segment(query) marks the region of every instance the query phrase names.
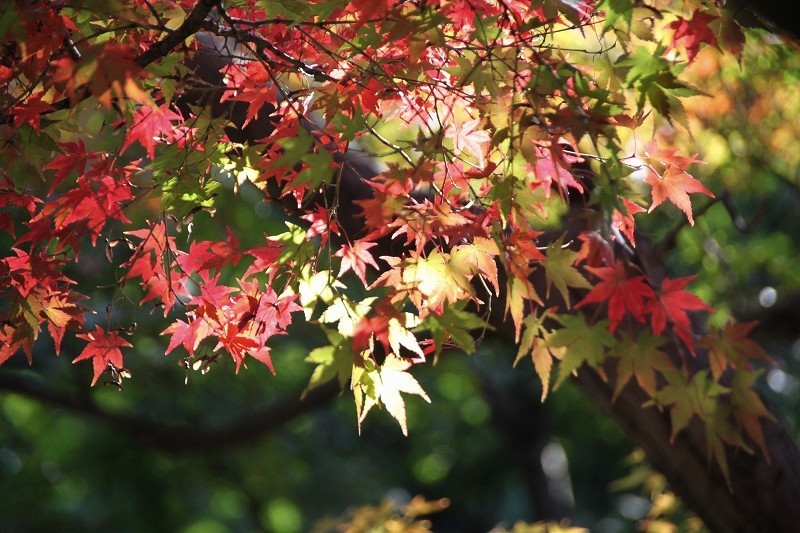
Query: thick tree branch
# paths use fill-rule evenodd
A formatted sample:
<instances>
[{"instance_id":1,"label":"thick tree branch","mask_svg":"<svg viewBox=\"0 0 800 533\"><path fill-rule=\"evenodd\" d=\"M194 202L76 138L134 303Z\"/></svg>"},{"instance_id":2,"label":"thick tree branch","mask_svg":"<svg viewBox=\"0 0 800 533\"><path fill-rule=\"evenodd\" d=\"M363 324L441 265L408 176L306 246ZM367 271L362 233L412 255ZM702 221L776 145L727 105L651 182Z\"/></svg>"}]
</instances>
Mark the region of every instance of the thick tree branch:
<instances>
[{"instance_id":1,"label":"thick tree branch","mask_svg":"<svg viewBox=\"0 0 800 533\"><path fill-rule=\"evenodd\" d=\"M728 0L727 8L734 11L734 17L745 27L758 26L763 27L771 31L777 31L785 34L795 40L800 40L800 19L796 16L786 16L791 14L793 3L788 3L782 0Z\"/></svg>"},{"instance_id":2,"label":"thick tree branch","mask_svg":"<svg viewBox=\"0 0 800 533\"><path fill-rule=\"evenodd\" d=\"M80 416L96 420L126 434L143 445L174 453L202 452L254 441L280 430L288 423L314 410L330 403L341 392L338 383L334 380L310 391L301 398L282 400L269 407L252 413L223 427L170 427L153 420L136 415L108 410L94 403L88 398L80 398L66 394L40 381L13 371L1 371L0 376L0 390L25 396L47 405L66 410Z\"/></svg>"},{"instance_id":3,"label":"thick tree branch","mask_svg":"<svg viewBox=\"0 0 800 533\"><path fill-rule=\"evenodd\" d=\"M139 66L144 67L157 60L164 57L187 38L199 31L203 23L213 8L219 4L220 0L200 0L178 29L172 32L149 48L146 52L137 57L135 61Z\"/></svg>"},{"instance_id":4,"label":"thick tree branch","mask_svg":"<svg viewBox=\"0 0 800 533\"><path fill-rule=\"evenodd\" d=\"M628 435L637 446L641 447L654 467L666 476L675 492L700 516L711 531L727 533L742 532L795 532L800 522L800 508L797 504L797 496L800 492L800 451L796 443L779 422L763 421L765 437L771 458L771 464L759 453L751 455L737 449L727 448L731 490L728 490L724 477L717 464L707 459L705 428L701 423L693 423L670 443L670 425L668 417L653 407L645 408L641 405L648 400L647 395L631 382L615 401L611 401L613 386L589 368L583 368L579 374L579 381L583 389L603 411L607 413Z\"/></svg>"}]
</instances>

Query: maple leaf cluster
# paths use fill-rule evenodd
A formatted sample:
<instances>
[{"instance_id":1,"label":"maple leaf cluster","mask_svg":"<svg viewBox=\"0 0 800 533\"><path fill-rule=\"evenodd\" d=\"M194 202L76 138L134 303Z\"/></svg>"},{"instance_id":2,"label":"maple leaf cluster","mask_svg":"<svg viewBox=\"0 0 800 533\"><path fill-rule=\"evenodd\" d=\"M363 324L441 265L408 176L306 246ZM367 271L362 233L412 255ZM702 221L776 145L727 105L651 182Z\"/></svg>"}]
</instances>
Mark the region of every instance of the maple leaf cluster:
<instances>
[{"instance_id":1,"label":"maple leaf cluster","mask_svg":"<svg viewBox=\"0 0 800 533\"><path fill-rule=\"evenodd\" d=\"M60 352L62 341L67 330L79 331L85 320L86 310L77 303L86 297L71 290L70 284L74 283L61 272L64 261L39 251L32 255L21 249L14 249L12 255L0 260L0 294L10 307L4 314L3 326L0 330L0 363L4 362L20 350L24 352L31 363L33 344L38 339L42 326L45 325L54 341L56 353Z\"/></svg>"},{"instance_id":2,"label":"maple leaf cluster","mask_svg":"<svg viewBox=\"0 0 800 533\"><path fill-rule=\"evenodd\" d=\"M613 267L586 267L590 272L600 280L592 289L575 307L581 307L594 303L608 303L609 330L614 333L623 318L628 315L639 322L644 322L649 314L652 331L655 335L660 335L669 323L672 332L676 334L693 353L695 344L691 337L693 329L687 311L703 311L712 312L714 310L693 294L684 290L693 277L674 279L664 278L660 291L655 292L643 275L630 275L627 269L620 261Z\"/></svg>"},{"instance_id":3,"label":"maple leaf cluster","mask_svg":"<svg viewBox=\"0 0 800 533\"><path fill-rule=\"evenodd\" d=\"M613 3L576 2L346 2L332 0L295 4L243 1L230 8L211 1L157 0L98 10L93 3L15 1L10 6L22 24L7 31L10 44L0 62L3 158L0 226L14 246L0 261L3 300L0 363L22 350L29 358L43 326L59 347L66 331L87 343L75 361L92 360L94 385L105 372L121 375L124 349L134 348L135 336L121 327L127 301L163 313L168 354L180 348L200 370L226 352L239 370L252 357L274 370L269 340L284 333L298 313L323 331L330 344L313 351L311 387L333 378L354 391L359 421L375 406L384 406L407 432L403 393L429 398L408 371L414 365L453 347L472 352L481 333L509 318L522 356L530 353L546 391L558 359L556 386L584 364L601 370L605 360L618 358L617 392L633 375L644 390L657 398L678 361L665 362L661 346L710 350L715 379L728 368L747 370L755 349L737 350L729 341L748 332L737 327L698 343L690 313L711 309L686 289L691 277L655 281L620 252L637 243L636 219L670 201L694 224L690 193L714 194L688 172L701 161L651 139L640 152L622 142L621 131L680 120L686 87L667 51L682 46L691 62L702 46L717 44L709 10L678 11L667 43L653 51L633 41ZM287 230L242 250L234 231L211 241L193 234L194 219L214 216L220 191L243 197L253 192L283 209ZM68 264L96 261L101 247L114 270L103 303L87 307L108 309L103 326L94 323L64 270ZM545 36L578 29L619 35L619 47L604 65L586 63L542 41ZM382 159L372 174L352 176L361 146ZM553 236L553 227L580 219L584 226ZM648 203L633 170L642 170L652 200ZM753 439L753 412L741 419ZM353 186L365 192L348 201ZM619 355L642 352L640 359Z\"/></svg>"},{"instance_id":4,"label":"maple leaf cluster","mask_svg":"<svg viewBox=\"0 0 800 533\"><path fill-rule=\"evenodd\" d=\"M698 156L688 157L678 155L676 149L664 149L659 147L654 140L647 144L643 158L646 163L647 176L643 180L652 187L652 203L648 211L649 213L667 199L684 212L688 219L690 225L694 225L691 203L689 193L702 193L713 198L713 193L703 186L701 182L685 172L690 164L704 163L696 158ZM659 173L654 164L661 164L665 169L663 173Z\"/></svg>"}]
</instances>

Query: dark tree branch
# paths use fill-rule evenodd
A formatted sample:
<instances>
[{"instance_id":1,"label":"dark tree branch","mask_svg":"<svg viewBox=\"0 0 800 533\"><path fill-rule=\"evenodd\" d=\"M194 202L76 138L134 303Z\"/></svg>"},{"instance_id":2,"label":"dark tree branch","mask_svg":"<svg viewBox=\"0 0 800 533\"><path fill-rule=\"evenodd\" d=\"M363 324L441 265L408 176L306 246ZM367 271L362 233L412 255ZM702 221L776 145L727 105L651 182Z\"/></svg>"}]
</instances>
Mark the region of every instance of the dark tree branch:
<instances>
[{"instance_id":1,"label":"dark tree branch","mask_svg":"<svg viewBox=\"0 0 800 533\"><path fill-rule=\"evenodd\" d=\"M187 38L199 31L203 23L213 8L219 4L220 0L200 0L178 29L170 33L160 41L156 43L145 52L136 58L135 62L140 66L144 67L155 61L164 57Z\"/></svg>"},{"instance_id":2,"label":"dark tree branch","mask_svg":"<svg viewBox=\"0 0 800 533\"><path fill-rule=\"evenodd\" d=\"M318 82L335 80L318 69L289 55L270 42L254 32L236 28L233 20L224 10L220 9L222 19L227 22L227 26L214 21L205 20L203 24L204 29L220 37L233 38L238 42L252 44L257 58L268 60L265 50L292 66L300 73L311 76Z\"/></svg>"},{"instance_id":3,"label":"dark tree branch","mask_svg":"<svg viewBox=\"0 0 800 533\"><path fill-rule=\"evenodd\" d=\"M728 0L727 8L733 10L735 18L745 27L762 27L770 31L776 31L782 33L795 40L800 40L800 17L791 14L796 4L783 0Z\"/></svg>"},{"instance_id":4,"label":"dark tree branch","mask_svg":"<svg viewBox=\"0 0 800 533\"><path fill-rule=\"evenodd\" d=\"M300 399L284 399L269 407L252 413L223 427L170 427L155 421L135 415L111 411L99 406L86 397L81 398L69 395L37 380L13 371L2 371L0 375L0 390L25 396L47 405L66 410L80 416L96 420L124 433L144 445L173 453L204 452L230 446L245 444L267 436L281 429L288 423L331 402L341 392L338 383L334 380L310 391Z\"/></svg>"}]
</instances>

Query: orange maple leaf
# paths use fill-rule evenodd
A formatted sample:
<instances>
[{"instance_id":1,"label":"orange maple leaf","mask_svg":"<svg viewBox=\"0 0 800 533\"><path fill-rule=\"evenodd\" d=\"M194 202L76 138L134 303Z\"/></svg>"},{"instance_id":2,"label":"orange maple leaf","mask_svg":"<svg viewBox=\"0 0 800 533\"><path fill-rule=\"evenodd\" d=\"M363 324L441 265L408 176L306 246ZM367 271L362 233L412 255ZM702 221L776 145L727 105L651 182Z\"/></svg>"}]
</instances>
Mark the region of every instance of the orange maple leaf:
<instances>
[{"instance_id":1,"label":"orange maple leaf","mask_svg":"<svg viewBox=\"0 0 800 533\"><path fill-rule=\"evenodd\" d=\"M756 325L756 321L740 323L728 322L720 332L710 333L701 339L697 345L708 350L710 367L714 379L719 379L727 367L751 369L750 360L757 360L771 362L773 361L758 343L747 336Z\"/></svg>"},{"instance_id":2,"label":"orange maple leaf","mask_svg":"<svg viewBox=\"0 0 800 533\"><path fill-rule=\"evenodd\" d=\"M713 198L714 194L706 188L697 180L679 168L668 164L664 173L660 176L651 169L644 181L652 187L652 204L648 210L648 213L652 211L665 200L669 200L687 215L690 225L694 225L691 203L688 193L702 193Z\"/></svg>"}]
</instances>

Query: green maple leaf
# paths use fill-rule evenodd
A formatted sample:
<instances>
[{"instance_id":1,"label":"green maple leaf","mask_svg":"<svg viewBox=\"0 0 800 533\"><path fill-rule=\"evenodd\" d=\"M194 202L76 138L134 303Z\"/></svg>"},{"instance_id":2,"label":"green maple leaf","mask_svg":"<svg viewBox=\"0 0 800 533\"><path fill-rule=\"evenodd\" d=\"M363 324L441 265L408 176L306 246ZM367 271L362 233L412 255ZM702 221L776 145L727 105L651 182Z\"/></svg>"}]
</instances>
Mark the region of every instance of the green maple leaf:
<instances>
[{"instance_id":1,"label":"green maple leaf","mask_svg":"<svg viewBox=\"0 0 800 533\"><path fill-rule=\"evenodd\" d=\"M641 83L645 83L651 80L657 75L662 72L669 72L671 68L671 64L663 55L666 49L661 47L654 53L643 48L637 48L633 53L623 56L617 61L616 66L623 67L629 67L625 80L626 85L633 87L637 82Z\"/></svg>"},{"instance_id":2,"label":"green maple leaf","mask_svg":"<svg viewBox=\"0 0 800 533\"><path fill-rule=\"evenodd\" d=\"M731 403L733 410L733 415L739 425L745 432L759 447L769 462L770 458L761 424L761 418L775 420L774 416L769 412L758 394L754 389L754 383L757 377L761 374L763 370L753 371L738 369L734 372L731 387Z\"/></svg>"},{"instance_id":3,"label":"green maple leaf","mask_svg":"<svg viewBox=\"0 0 800 533\"><path fill-rule=\"evenodd\" d=\"M718 400L730 392L732 399L735 395L739 401L751 401L755 399L742 389L752 386L751 376L742 376L740 382L733 385L741 390L734 391L717 383L710 375L709 370L705 369L698 372L690 378L682 370L669 370L662 373L668 383L654 395L653 401L645 404L669 407L672 430L669 441L673 442L678 433L687 427L695 415L703 422L708 449L708 460L715 460L730 487L729 471L725 444L729 443L750 452L749 448L743 439L740 431L732 424L731 415L735 417L736 403L732 406ZM759 428L745 426L745 431L753 431L752 437L760 447L764 440ZM756 396L755 411L760 412L759 405L764 406ZM745 423L752 423L754 419L749 419ZM758 423L757 414L754 421Z\"/></svg>"},{"instance_id":4,"label":"green maple leaf","mask_svg":"<svg viewBox=\"0 0 800 533\"><path fill-rule=\"evenodd\" d=\"M529 353L533 361L536 372L542 383L542 402L546 399L548 392L553 363L553 356L548 347L547 340L551 332L543 324L544 320L553 315L553 309L548 309L540 315L532 314L526 317L523 322L524 329L514 366Z\"/></svg>"},{"instance_id":5,"label":"green maple leaf","mask_svg":"<svg viewBox=\"0 0 800 533\"><path fill-rule=\"evenodd\" d=\"M678 370L663 373L668 383L654 396L654 404L670 407L670 416L672 428L670 440L674 441L675 436L688 425L691 418L700 411L700 400L689 392L694 390L690 385L684 373Z\"/></svg>"},{"instance_id":6,"label":"green maple leaf","mask_svg":"<svg viewBox=\"0 0 800 533\"><path fill-rule=\"evenodd\" d=\"M667 341L662 337L655 336L644 330L634 342L628 334L623 333L622 339L614 349L614 353L619 359L617 367L617 378L613 397L616 398L631 378L635 377L638 384L651 397L657 393L657 376L656 371L662 372L674 369L674 366L666 354L658 348Z\"/></svg>"},{"instance_id":7,"label":"green maple leaf","mask_svg":"<svg viewBox=\"0 0 800 533\"><path fill-rule=\"evenodd\" d=\"M589 289L591 285L579 271L574 267L578 252L563 247L563 237L548 247L543 265L545 271L547 287L547 295L549 298L550 288L554 285L561 294L569 309L570 304L569 295L569 287Z\"/></svg>"},{"instance_id":8,"label":"green maple leaf","mask_svg":"<svg viewBox=\"0 0 800 533\"><path fill-rule=\"evenodd\" d=\"M606 348L614 347L616 340L608 330L608 320L603 320L591 325L587 324L584 315L565 315L557 317L563 327L555 331L547 340L547 345L555 355L561 358L558 374L553 390L557 390L567 377L577 371L580 366L585 363L593 368L597 369L604 359ZM556 351L552 348L562 348Z\"/></svg>"},{"instance_id":9,"label":"green maple leaf","mask_svg":"<svg viewBox=\"0 0 800 533\"><path fill-rule=\"evenodd\" d=\"M354 355L350 347L350 341L333 332L329 337L334 336L339 337L340 341L334 344L317 348L311 351L304 361L317 364L303 394L323 384L332 379L337 378L340 385L343 389L351 378L354 361Z\"/></svg>"},{"instance_id":10,"label":"green maple leaf","mask_svg":"<svg viewBox=\"0 0 800 533\"><path fill-rule=\"evenodd\" d=\"M672 425L671 441L674 441L675 436L687 426L692 416L696 415L705 421L715 412L719 396L729 390L723 386L710 379L708 370L701 370L689 379L682 370L670 370L662 373L668 383L654 395L653 404L670 407L670 414Z\"/></svg>"},{"instance_id":11,"label":"green maple leaf","mask_svg":"<svg viewBox=\"0 0 800 533\"><path fill-rule=\"evenodd\" d=\"M435 350L434 357L438 357L446 342L450 342L468 354L475 353L475 340L470 332L472 330L478 330L493 329L488 323L475 314L463 309L467 304L466 300L445 306L441 315L431 314L426 318L424 324L430 331L434 342Z\"/></svg>"},{"instance_id":12,"label":"green maple leaf","mask_svg":"<svg viewBox=\"0 0 800 533\"><path fill-rule=\"evenodd\" d=\"M291 168L301 162L305 157L313 152L312 148L314 144L313 138L305 130L300 129L295 136L281 139L279 144L282 149L280 157L270 163L268 168L273 169Z\"/></svg>"},{"instance_id":13,"label":"green maple leaf","mask_svg":"<svg viewBox=\"0 0 800 533\"><path fill-rule=\"evenodd\" d=\"M269 239L281 244L283 249L277 260L280 263L286 263L301 266L307 264L310 258L314 257L317 252L313 244L306 236L306 231L302 228L288 221L284 223L288 227L288 231L272 237Z\"/></svg>"},{"instance_id":14,"label":"green maple leaf","mask_svg":"<svg viewBox=\"0 0 800 533\"><path fill-rule=\"evenodd\" d=\"M634 0L603 0L599 6L604 9L606 13L603 28L603 33L611 29L618 20L624 21L629 29L631 22L634 9Z\"/></svg>"},{"instance_id":15,"label":"green maple leaf","mask_svg":"<svg viewBox=\"0 0 800 533\"><path fill-rule=\"evenodd\" d=\"M732 415L733 410L730 404L717 401L717 395L712 392L706 399L704 407L706 408L704 420L705 424L705 433L708 449L707 453L709 462L713 459L720 467L729 489L731 488L727 458L726 443L736 446L752 454L752 450L745 442L741 431L734 422Z\"/></svg>"},{"instance_id":16,"label":"green maple leaf","mask_svg":"<svg viewBox=\"0 0 800 533\"><path fill-rule=\"evenodd\" d=\"M639 95L638 105L640 109L644 107L645 100L649 101L651 106L659 113L670 121L676 120L681 124L685 123L685 112L682 104L677 97L682 96L690 96L698 92L677 79L683 66L678 66L664 57L666 50L662 45L655 52L640 48L629 54L623 56L615 63L615 67L628 68L624 83L630 88L635 89Z\"/></svg>"}]
</instances>

